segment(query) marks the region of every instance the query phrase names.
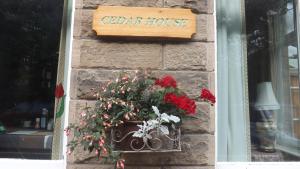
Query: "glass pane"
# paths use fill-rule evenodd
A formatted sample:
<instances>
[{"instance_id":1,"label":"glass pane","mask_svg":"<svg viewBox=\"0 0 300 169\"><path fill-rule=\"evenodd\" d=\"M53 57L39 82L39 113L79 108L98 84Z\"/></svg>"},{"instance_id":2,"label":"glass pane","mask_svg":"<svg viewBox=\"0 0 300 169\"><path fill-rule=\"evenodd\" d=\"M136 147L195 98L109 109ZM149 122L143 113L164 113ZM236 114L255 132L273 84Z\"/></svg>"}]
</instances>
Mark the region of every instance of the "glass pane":
<instances>
[{"instance_id":1,"label":"glass pane","mask_svg":"<svg viewBox=\"0 0 300 169\"><path fill-rule=\"evenodd\" d=\"M10 0L8 1L0 1L0 18L1 22L0 33L0 77L1 77L0 90L0 158L48 159L51 159L51 152L53 133L54 101L54 91L56 82L58 58L58 51L59 45L63 4L63 0Z\"/></svg>"},{"instance_id":2,"label":"glass pane","mask_svg":"<svg viewBox=\"0 0 300 169\"><path fill-rule=\"evenodd\" d=\"M300 116L299 81L299 62L297 22L296 13L297 5L295 1L291 0L246 0L245 6L246 12L247 49L248 67L248 74L249 104L251 127L251 155L253 161L300 161Z\"/></svg>"}]
</instances>

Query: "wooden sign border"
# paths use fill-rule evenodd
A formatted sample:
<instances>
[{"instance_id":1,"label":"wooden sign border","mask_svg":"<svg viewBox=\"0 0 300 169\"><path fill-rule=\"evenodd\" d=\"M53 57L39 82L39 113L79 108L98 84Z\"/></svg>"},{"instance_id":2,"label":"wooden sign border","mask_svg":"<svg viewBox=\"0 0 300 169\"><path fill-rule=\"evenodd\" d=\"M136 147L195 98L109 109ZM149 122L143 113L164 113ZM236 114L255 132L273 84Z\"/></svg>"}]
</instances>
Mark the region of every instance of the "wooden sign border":
<instances>
[{"instance_id":1,"label":"wooden sign border","mask_svg":"<svg viewBox=\"0 0 300 169\"><path fill-rule=\"evenodd\" d=\"M99 6L95 12L94 10L92 28L96 32L98 36L111 36L134 37L150 37L173 38L179 38L190 39L192 35L196 33L196 15L190 9L174 8L160 8L138 7L110 6Z\"/></svg>"}]
</instances>

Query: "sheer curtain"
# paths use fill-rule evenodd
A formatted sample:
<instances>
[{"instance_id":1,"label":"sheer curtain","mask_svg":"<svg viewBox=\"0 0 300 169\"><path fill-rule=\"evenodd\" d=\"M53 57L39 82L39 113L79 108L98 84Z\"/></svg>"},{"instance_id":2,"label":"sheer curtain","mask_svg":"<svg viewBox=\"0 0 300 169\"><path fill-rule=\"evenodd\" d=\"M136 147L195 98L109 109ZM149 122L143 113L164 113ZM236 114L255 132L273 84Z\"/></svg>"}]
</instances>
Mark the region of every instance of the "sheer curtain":
<instances>
[{"instance_id":1,"label":"sheer curtain","mask_svg":"<svg viewBox=\"0 0 300 169\"><path fill-rule=\"evenodd\" d=\"M299 96L299 82L298 83L296 88L292 85L292 81L293 75L299 81L299 59L298 54L297 47L297 38L291 39L288 37L295 36L296 38L297 34L296 27L294 23L294 11L293 3L288 3L285 10L280 10L280 12L274 14L269 16L269 26L271 41L271 60L271 77L274 90L276 96L280 105L280 109L276 112L277 126L276 144L276 148L299 157L300 155L300 140L295 137L294 132L293 116L299 111L299 104L294 101L299 102L299 98L295 100L293 97L293 92L296 92L298 98Z\"/></svg>"},{"instance_id":2,"label":"sheer curtain","mask_svg":"<svg viewBox=\"0 0 300 169\"><path fill-rule=\"evenodd\" d=\"M218 100L217 107L217 145L218 161L250 161L250 129L248 97L247 80L247 61L244 13L244 0L217 0L217 47L217 96Z\"/></svg>"}]
</instances>

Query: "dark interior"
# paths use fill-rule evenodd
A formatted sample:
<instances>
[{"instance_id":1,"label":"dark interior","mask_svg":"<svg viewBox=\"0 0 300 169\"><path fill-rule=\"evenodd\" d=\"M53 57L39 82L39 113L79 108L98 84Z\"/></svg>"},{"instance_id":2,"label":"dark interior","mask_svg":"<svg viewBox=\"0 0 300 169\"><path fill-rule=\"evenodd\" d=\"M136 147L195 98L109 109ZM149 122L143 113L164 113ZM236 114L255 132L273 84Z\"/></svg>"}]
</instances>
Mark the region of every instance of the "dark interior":
<instances>
[{"instance_id":1,"label":"dark interior","mask_svg":"<svg viewBox=\"0 0 300 169\"><path fill-rule=\"evenodd\" d=\"M43 129L36 127L36 118L41 118L42 114L42 108L47 109L47 122L54 117L54 93L56 82L59 48L63 2L62 0L10 0L8 1L0 1L0 18L1 22L0 33L0 75L1 79L0 88L0 134L0 143L0 157L25 158L50 158L50 153L51 149L44 150L42 145L37 140L45 141L41 138L45 135L52 135L49 132L45 134L39 133L34 136L31 134L9 134L12 132L23 130L36 130L40 132L47 129ZM38 155L36 156L32 154L44 153L47 152L44 156ZM30 145L35 142L36 147Z\"/></svg>"}]
</instances>

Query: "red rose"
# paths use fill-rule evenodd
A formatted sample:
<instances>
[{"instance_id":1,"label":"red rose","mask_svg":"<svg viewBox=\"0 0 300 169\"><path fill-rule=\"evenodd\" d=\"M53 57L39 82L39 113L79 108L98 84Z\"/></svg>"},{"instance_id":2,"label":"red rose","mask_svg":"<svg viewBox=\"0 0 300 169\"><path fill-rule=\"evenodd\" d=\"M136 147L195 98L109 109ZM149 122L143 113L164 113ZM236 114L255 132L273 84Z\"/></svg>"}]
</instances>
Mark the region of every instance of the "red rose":
<instances>
[{"instance_id":1,"label":"red rose","mask_svg":"<svg viewBox=\"0 0 300 169\"><path fill-rule=\"evenodd\" d=\"M62 97L63 95L64 97L64 91L63 86L61 83L58 85L56 85L55 93L55 97L58 99Z\"/></svg>"},{"instance_id":2,"label":"red rose","mask_svg":"<svg viewBox=\"0 0 300 169\"><path fill-rule=\"evenodd\" d=\"M204 88L201 90L200 98L208 101L212 103L210 104L214 104L216 101L215 97L208 89Z\"/></svg>"},{"instance_id":3,"label":"red rose","mask_svg":"<svg viewBox=\"0 0 300 169\"><path fill-rule=\"evenodd\" d=\"M171 87L176 88L177 86L176 81L172 76L168 75L166 76L165 76L161 79L162 80L158 79L155 81L155 85L158 85L162 87Z\"/></svg>"}]
</instances>

